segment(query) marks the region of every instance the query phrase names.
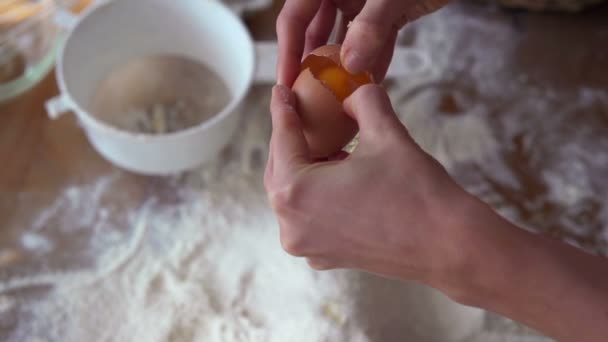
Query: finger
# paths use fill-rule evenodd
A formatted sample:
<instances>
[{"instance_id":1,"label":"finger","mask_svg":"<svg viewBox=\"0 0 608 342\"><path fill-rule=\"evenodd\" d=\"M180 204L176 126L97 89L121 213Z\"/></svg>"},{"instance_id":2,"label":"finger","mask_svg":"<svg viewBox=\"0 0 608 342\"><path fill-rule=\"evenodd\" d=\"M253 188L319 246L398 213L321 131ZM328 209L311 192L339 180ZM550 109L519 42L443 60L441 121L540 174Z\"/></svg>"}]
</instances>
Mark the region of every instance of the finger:
<instances>
[{"instance_id":1,"label":"finger","mask_svg":"<svg viewBox=\"0 0 608 342\"><path fill-rule=\"evenodd\" d=\"M266 166L264 173L264 179L263 179L265 187L268 189L271 185L271 181L273 178L274 161L274 157L272 151L272 140L270 143L268 156Z\"/></svg>"},{"instance_id":2,"label":"finger","mask_svg":"<svg viewBox=\"0 0 608 342\"><path fill-rule=\"evenodd\" d=\"M340 161L344 160L350 156L351 155L347 152L345 151L341 151L327 158L328 161Z\"/></svg>"},{"instance_id":3,"label":"finger","mask_svg":"<svg viewBox=\"0 0 608 342\"><path fill-rule=\"evenodd\" d=\"M282 85L278 85L273 88L271 103L272 125L271 150L274 176L290 175L295 170L304 165L309 163L309 150L302 129L300 120L295 109L295 96L289 89Z\"/></svg>"},{"instance_id":4,"label":"finger","mask_svg":"<svg viewBox=\"0 0 608 342\"><path fill-rule=\"evenodd\" d=\"M306 32L306 40L304 52L304 55L306 55L319 46L326 44L333 29L336 19L336 8L334 4L331 0L323 0L319 10L313 19Z\"/></svg>"},{"instance_id":5,"label":"finger","mask_svg":"<svg viewBox=\"0 0 608 342\"><path fill-rule=\"evenodd\" d=\"M330 261L326 258L318 257L310 257L306 259L306 260L309 266L315 270L320 271L324 271L333 269L337 268L336 263Z\"/></svg>"},{"instance_id":6,"label":"finger","mask_svg":"<svg viewBox=\"0 0 608 342\"><path fill-rule=\"evenodd\" d=\"M335 38L335 42L339 44L342 44L345 38L348 27L348 23L352 20L348 18L347 18L342 14L341 14L338 19L339 21L337 26L337 30Z\"/></svg>"},{"instance_id":7,"label":"finger","mask_svg":"<svg viewBox=\"0 0 608 342\"><path fill-rule=\"evenodd\" d=\"M350 155L348 152L344 151L340 151L328 157L318 158L313 159L314 164L315 163L320 163L336 161L341 161L346 159Z\"/></svg>"},{"instance_id":8,"label":"finger","mask_svg":"<svg viewBox=\"0 0 608 342\"><path fill-rule=\"evenodd\" d=\"M341 12L348 21L346 23L356 17L356 15L360 13L364 6L367 0L333 0L335 5Z\"/></svg>"},{"instance_id":9,"label":"finger","mask_svg":"<svg viewBox=\"0 0 608 342\"><path fill-rule=\"evenodd\" d=\"M375 1L367 1L360 13L355 18L349 28L344 41L341 53L342 61L348 71L352 73L358 73L372 70L372 67L382 52L384 47L391 38L394 31L400 27L408 1L377 0Z\"/></svg>"},{"instance_id":10,"label":"finger","mask_svg":"<svg viewBox=\"0 0 608 342\"><path fill-rule=\"evenodd\" d=\"M278 52L278 60L277 71L278 83L290 87L293 83L299 73L302 56L305 43L305 37L306 31L310 23L318 11L322 0L308 0L304 1L296 0L286 0L286 1L278 17L276 26L279 51Z\"/></svg>"},{"instance_id":11,"label":"finger","mask_svg":"<svg viewBox=\"0 0 608 342\"><path fill-rule=\"evenodd\" d=\"M386 75L392 59L396 44L398 31L394 29L391 36L385 45L377 59L373 67L371 72L374 77L374 81L377 83L381 83L384 79Z\"/></svg>"},{"instance_id":12,"label":"finger","mask_svg":"<svg viewBox=\"0 0 608 342\"><path fill-rule=\"evenodd\" d=\"M363 140L370 137L380 135L388 136L393 131L397 129L404 130L403 126L398 119L393 109L387 93L380 85L374 84L369 84L360 87L349 97L344 102L344 108L345 112L356 120L360 129L360 139Z\"/></svg>"}]
</instances>

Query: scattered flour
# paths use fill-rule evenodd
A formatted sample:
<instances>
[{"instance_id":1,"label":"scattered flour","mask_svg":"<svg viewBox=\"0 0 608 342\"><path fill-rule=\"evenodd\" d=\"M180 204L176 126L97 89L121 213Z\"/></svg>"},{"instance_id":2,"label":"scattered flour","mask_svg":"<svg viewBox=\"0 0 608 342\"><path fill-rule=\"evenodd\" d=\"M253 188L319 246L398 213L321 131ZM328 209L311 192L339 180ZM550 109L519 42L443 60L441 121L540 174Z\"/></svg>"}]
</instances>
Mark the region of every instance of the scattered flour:
<instances>
[{"instance_id":1,"label":"scattered flour","mask_svg":"<svg viewBox=\"0 0 608 342\"><path fill-rule=\"evenodd\" d=\"M304 260L287 255L281 248L276 220L267 202L261 179L266 160L270 124L267 112L269 88L253 89L252 98L259 102L243 123L239 137L219 161L186 176L163 180L178 200L169 206L154 196L142 206L134 209L127 224L133 228L119 238L97 237L122 231L108 222L115 213L103 200L117 177L102 178L94 184L70 187L39 215L33 218L28 234L48 234L49 229L56 233L60 224L69 224L71 233L100 230L87 242L97 256L92 266L85 269L44 271L8 279L0 278L0 294L12 300L9 324L0 327L0 340L13 341L77 342L84 341L203 341L207 342L254 341L378 341L389 332L396 338L407 336L416 341L459 341L481 328L485 312L456 304L437 291L414 284L406 284L352 271L315 272ZM49 290L32 298L19 290L50 286ZM43 255L53 260L55 250ZM29 243L41 252L40 245ZM81 255L77 249L73 257Z\"/></svg>"},{"instance_id":2,"label":"scattered flour","mask_svg":"<svg viewBox=\"0 0 608 342\"><path fill-rule=\"evenodd\" d=\"M354 327L347 329L330 317L322 314L323 304L348 302L332 282L332 276L311 272L303 261L286 256L278 247L277 228L271 212L261 209L265 207L263 193L259 192L246 203L240 200L242 185L229 189L222 187L200 194L194 194L184 205L165 209L157 209L147 215L147 232L140 250L133 254L126 263L93 283L83 285L83 277L63 279L60 285L43 302L22 310L21 315L29 317L12 337L14 341L28 340L32 337L50 341L129 341L134 339L142 341L280 341L293 340L294 331L298 332L298 341L316 341L322 336L330 340L364 340L364 335ZM338 312L348 310L348 306L335 306Z\"/></svg>"},{"instance_id":3,"label":"scattered flour","mask_svg":"<svg viewBox=\"0 0 608 342\"><path fill-rule=\"evenodd\" d=\"M41 253L47 253L53 249L53 245L51 241L44 237L39 234L33 233L25 233L21 238L23 247L30 250Z\"/></svg>"},{"instance_id":4,"label":"scattered flour","mask_svg":"<svg viewBox=\"0 0 608 342\"><path fill-rule=\"evenodd\" d=\"M121 264L110 269L78 274L56 276L54 289L41 301L25 302L19 309L19 324L7 340L12 341L34 340L49 341L280 341L371 341L356 317L355 293L367 282L385 289L388 281L379 279L357 279L349 271L329 272L314 272L304 261L284 254L278 240L278 228L260 182L260 170L253 176L244 176L239 162L209 167L200 175L190 175L187 184L200 182L202 177L209 182L203 189L179 189L182 204L171 206L146 205L140 216L146 232L133 240L140 240L127 258L117 257ZM479 328L483 317L482 311L456 305L430 289L394 284L392 289L390 301L400 301L399 306L384 305L381 309L385 314L391 311L409 319L401 322L403 331L411 330L412 337L420 329L419 336L432 336L430 341L455 341ZM377 315L379 311L363 312L364 316ZM213 182L211 174L222 175ZM408 309L407 302L419 303ZM364 296L375 296L371 290Z\"/></svg>"},{"instance_id":5,"label":"scattered flour","mask_svg":"<svg viewBox=\"0 0 608 342\"><path fill-rule=\"evenodd\" d=\"M522 65L522 49L530 49L527 27L512 14L473 5L449 6L407 27L400 35L399 41L429 53L432 70L398 80L391 90L391 99L402 120L416 141L444 165L457 181L472 193L489 203L502 215L528 229L547 233L595 253L608 255L608 206L603 204L608 185L602 173L608 166L608 91L584 84L568 87L549 78L556 73L540 63L533 68ZM453 113L444 113L441 103L446 95L453 97L460 108ZM566 68L568 72L577 74L582 66L573 63Z\"/></svg>"},{"instance_id":6,"label":"scattered flour","mask_svg":"<svg viewBox=\"0 0 608 342\"><path fill-rule=\"evenodd\" d=\"M448 114L440 112L439 108L443 93L438 89L428 89L417 94L399 107L399 115L414 139L426 152L432 155L447 169L451 169L461 162L484 161L488 156L497 153L498 143L484 116L487 112L483 105L476 104L472 108L462 109L457 113Z\"/></svg>"},{"instance_id":7,"label":"scattered flour","mask_svg":"<svg viewBox=\"0 0 608 342\"><path fill-rule=\"evenodd\" d=\"M260 181L266 153L258 142L268 140L267 114L261 112L256 116L261 125L243 125L244 136L252 140L235 143L234 150L224 160L185 177L167 180L180 199L174 206L161 205L153 198L133 214L131 238L116 251L101 250L96 264L90 270L46 272L0 281L1 307L18 307L11 313L18 318L3 341L226 341L368 341L366 334L349 318L354 306L346 290L348 284L333 273L322 273L311 270L304 260L291 257L282 251L278 238L278 228ZM73 187L33 221L31 228L38 232L44 231L48 224L57 220L56 215L74 214L67 204L82 210L81 215L93 227L110 218L97 214L104 191L97 185ZM40 298L21 297L14 291L40 285L54 285ZM44 243L29 231L23 238L28 247L40 250ZM262 160L257 162L243 154L263 153ZM12 296L21 298L17 305Z\"/></svg>"},{"instance_id":8,"label":"scattered flour","mask_svg":"<svg viewBox=\"0 0 608 342\"><path fill-rule=\"evenodd\" d=\"M482 328L484 311L458 305L436 291L416 284L406 284L352 271L315 272L303 260L289 256L280 247L278 227L261 182L270 127L267 109L269 88L255 88L250 97L257 105L251 108L265 108L250 113L242 125L242 133L221 160L189 175L165 180L178 199L172 206L160 205L161 200L153 198L136 210L131 223L132 231L116 250L98 249L99 259L89 270L42 273L0 282L0 294L20 298L11 314L17 318L1 337L8 341L78 342L83 341L207 341L213 342L250 341L376 341L408 337L415 341L460 341ZM102 208L103 191L95 192L96 186L82 186L80 201L70 202L79 208L87 208L83 216ZM19 295L19 289L46 284L54 285L50 290L34 298ZM108 219L110 215L94 215L93 227ZM47 215L46 221L54 221L53 215ZM66 202L62 195L57 201Z\"/></svg>"},{"instance_id":9,"label":"scattered flour","mask_svg":"<svg viewBox=\"0 0 608 342\"><path fill-rule=\"evenodd\" d=\"M0 315L1 315L7 312L12 309L16 306L16 302L13 298L5 296L0 296Z\"/></svg>"}]
</instances>

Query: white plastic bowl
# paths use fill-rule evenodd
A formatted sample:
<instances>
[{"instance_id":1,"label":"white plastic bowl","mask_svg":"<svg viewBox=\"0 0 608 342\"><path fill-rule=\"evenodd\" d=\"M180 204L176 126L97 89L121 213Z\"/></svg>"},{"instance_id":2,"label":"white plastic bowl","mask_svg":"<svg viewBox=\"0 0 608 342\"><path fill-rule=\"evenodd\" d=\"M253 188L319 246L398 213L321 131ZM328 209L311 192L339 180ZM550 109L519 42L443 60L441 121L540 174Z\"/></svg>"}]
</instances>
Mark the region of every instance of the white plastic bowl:
<instances>
[{"instance_id":1,"label":"white plastic bowl","mask_svg":"<svg viewBox=\"0 0 608 342\"><path fill-rule=\"evenodd\" d=\"M255 69L255 48L252 38L238 16L225 5L215 1L189 0L172 1L160 0L122 0L107 2L91 7L75 22L59 52L56 70L61 95L47 103L47 111L51 117L58 117L61 113L72 111L76 114L94 148L104 157L119 167L142 174L157 175L176 173L194 168L211 159L229 142L237 127L239 106L251 86ZM232 95L231 101L222 111L200 125L178 132L162 135L145 135L124 131L104 123L89 113L97 86L114 68L134 58L153 54L171 54L183 56L201 62L216 72L226 84Z\"/></svg>"}]
</instances>

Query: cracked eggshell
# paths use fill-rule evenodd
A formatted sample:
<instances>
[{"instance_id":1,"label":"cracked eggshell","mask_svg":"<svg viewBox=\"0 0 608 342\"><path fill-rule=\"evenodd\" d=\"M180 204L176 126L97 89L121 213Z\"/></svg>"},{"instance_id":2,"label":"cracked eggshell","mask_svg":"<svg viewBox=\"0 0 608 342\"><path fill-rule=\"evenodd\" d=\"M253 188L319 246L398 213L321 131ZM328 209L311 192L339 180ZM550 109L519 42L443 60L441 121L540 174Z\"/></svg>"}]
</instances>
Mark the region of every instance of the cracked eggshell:
<instances>
[{"instance_id":1,"label":"cracked eggshell","mask_svg":"<svg viewBox=\"0 0 608 342\"><path fill-rule=\"evenodd\" d=\"M335 44L331 44L327 45L321 46L310 52L310 54L319 56L328 57L334 62L339 65L341 64L340 53L341 45Z\"/></svg>"},{"instance_id":2,"label":"cracked eggshell","mask_svg":"<svg viewBox=\"0 0 608 342\"><path fill-rule=\"evenodd\" d=\"M354 138L358 131L358 124L344 112L342 104L331 91L319 80L315 78L309 69L304 69L299 75L294 83L292 89L296 97L296 106L302 122L304 134L313 158L322 158L330 156L338 152ZM315 55L330 58L339 65L340 62L340 45L327 45L310 52Z\"/></svg>"}]
</instances>

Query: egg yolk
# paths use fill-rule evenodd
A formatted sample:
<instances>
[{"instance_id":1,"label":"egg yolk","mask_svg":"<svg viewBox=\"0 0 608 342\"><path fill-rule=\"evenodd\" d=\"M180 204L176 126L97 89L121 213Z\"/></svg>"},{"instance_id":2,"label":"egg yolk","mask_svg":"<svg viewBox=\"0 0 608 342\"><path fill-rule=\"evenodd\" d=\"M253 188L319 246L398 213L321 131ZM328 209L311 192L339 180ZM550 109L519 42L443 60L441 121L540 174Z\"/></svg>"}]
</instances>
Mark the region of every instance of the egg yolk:
<instances>
[{"instance_id":1,"label":"egg yolk","mask_svg":"<svg viewBox=\"0 0 608 342\"><path fill-rule=\"evenodd\" d=\"M350 75L343 69L339 67L330 67L322 70L318 73L317 78L323 82L326 86L330 88L339 100L339 101L343 101L351 92L351 87L349 84L350 79L349 78Z\"/></svg>"},{"instance_id":2,"label":"egg yolk","mask_svg":"<svg viewBox=\"0 0 608 342\"><path fill-rule=\"evenodd\" d=\"M336 97L341 103L349 96L360 86L366 84L371 83L371 78L365 73L353 75L329 58L321 56L311 55L303 62L302 69L309 69L315 78L322 82Z\"/></svg>"}]
</instances>

